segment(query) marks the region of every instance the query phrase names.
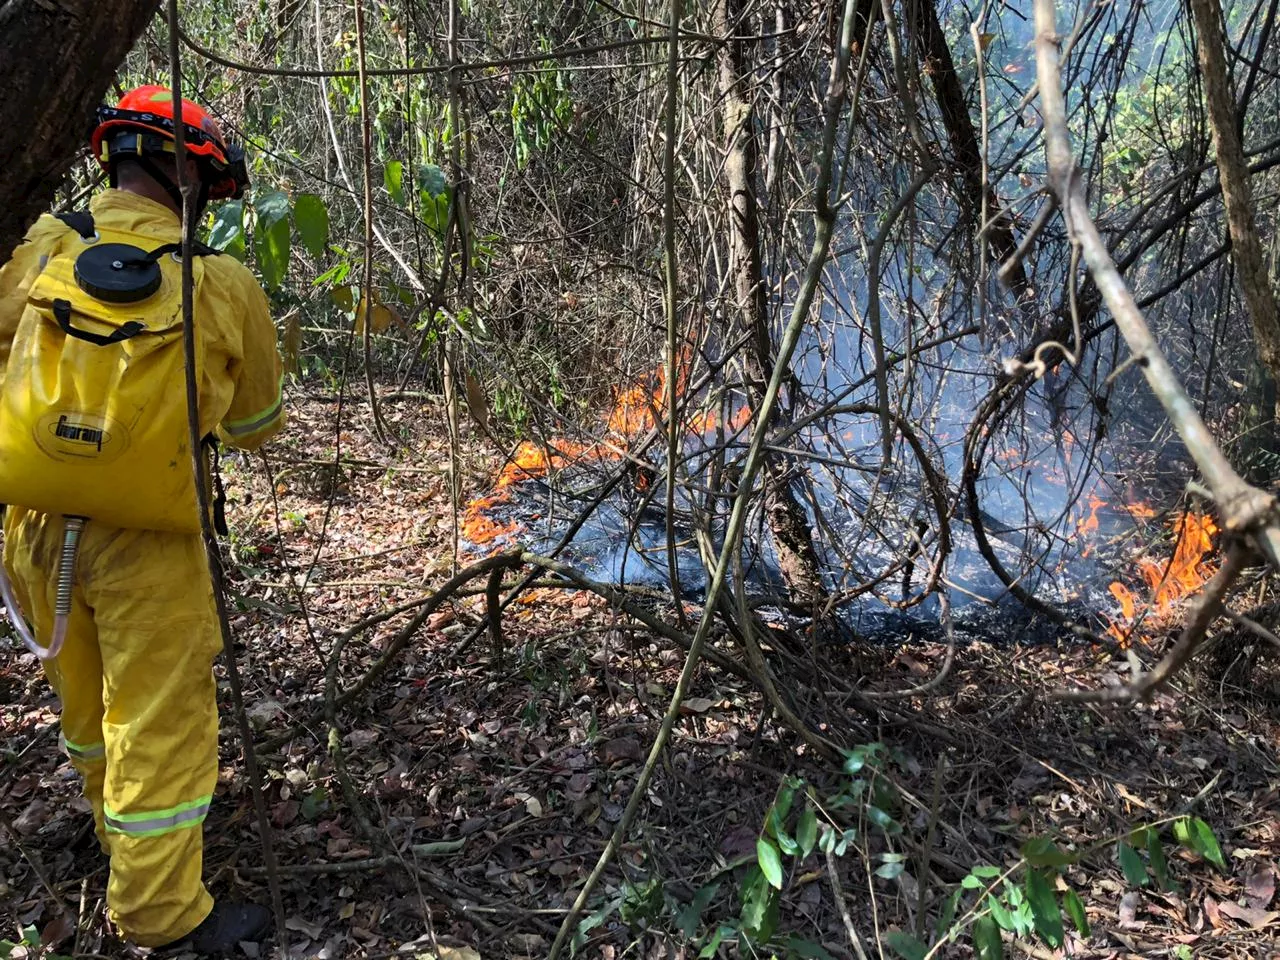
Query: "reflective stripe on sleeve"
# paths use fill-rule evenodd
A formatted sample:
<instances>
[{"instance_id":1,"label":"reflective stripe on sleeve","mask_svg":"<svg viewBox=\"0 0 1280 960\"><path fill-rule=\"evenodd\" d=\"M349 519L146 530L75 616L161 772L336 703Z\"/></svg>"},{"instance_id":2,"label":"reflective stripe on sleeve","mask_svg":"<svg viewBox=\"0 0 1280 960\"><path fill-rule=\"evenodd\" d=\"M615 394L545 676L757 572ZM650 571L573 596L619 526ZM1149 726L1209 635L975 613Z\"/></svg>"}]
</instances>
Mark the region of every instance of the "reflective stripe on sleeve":
<instances>
[{"instance_id":1,"label":"reflective stripe on sleeve","mask_svg":"<svg viewBox=\"0 0 1280 960\"><path fill-rule=\"evenodd\" d=\"M105 758L105 744L101 742L93 744L79 744L69 740L65 736L61 736L60 741L64 752L73 760L90 761L99 760Z\"/></svg>"},{"instance_id":2,"label":"reflective stripe on sleeve","mask_svg":"<svg viewBox=\"0 0 1280 960\"><path fill-rule=\"evenodd\" d=\"M212 799L210 795L168 809L134 814L121 814L104 805L104 820L107 832L139 837L150 837L196 826L202 823L207 815Z\"/></svg>"},{"instance_id":3,"label":"reflective stripe on sleeve","mask_svg":"<svg viewBox=\"0 0 1280 960\"><path fill-rule=\"evenodd\" d=\"M282 389L283 381L283 376L277 386L277 392L274 400L266 409L250 416L233 421L224 421L223 428L229 436L236 437L249 435L269 425L279 417L282 411L283 405Z\"/></svg>"}]
</instances>

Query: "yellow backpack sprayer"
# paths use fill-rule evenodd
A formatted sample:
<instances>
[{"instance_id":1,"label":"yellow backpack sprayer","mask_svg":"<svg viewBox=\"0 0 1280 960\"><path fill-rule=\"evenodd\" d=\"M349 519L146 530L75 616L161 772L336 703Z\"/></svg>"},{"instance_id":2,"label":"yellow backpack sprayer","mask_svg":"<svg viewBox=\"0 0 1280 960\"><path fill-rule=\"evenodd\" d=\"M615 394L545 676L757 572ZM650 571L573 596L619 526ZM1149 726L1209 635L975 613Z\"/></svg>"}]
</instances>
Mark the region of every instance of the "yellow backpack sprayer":
<instances>
[{"instance_id":1,"label":"yellow backpack sprayer","mask_svg":"<svg viewBox=\"0 0 1280 960\"><path fill-rule=\"evenodd\" d=\"M0 392L0 504L16 505L65 518L55 605L55 628L48 648L40 646L21 614L8 577L0 563L0 594L20 639L41 660L55 657L63 644L71 603L80 533L86 520L127 528L198 533L200 526L186 414L182 333L180 243L168 243L147 251L142 245L155 240L122 231L97 230L89 213L60 215L70 229L31 285ZM204 271L198 258L191 264L197 290ZM218 252L198 244L197 257Z\"/></svg>"}]
</instances>

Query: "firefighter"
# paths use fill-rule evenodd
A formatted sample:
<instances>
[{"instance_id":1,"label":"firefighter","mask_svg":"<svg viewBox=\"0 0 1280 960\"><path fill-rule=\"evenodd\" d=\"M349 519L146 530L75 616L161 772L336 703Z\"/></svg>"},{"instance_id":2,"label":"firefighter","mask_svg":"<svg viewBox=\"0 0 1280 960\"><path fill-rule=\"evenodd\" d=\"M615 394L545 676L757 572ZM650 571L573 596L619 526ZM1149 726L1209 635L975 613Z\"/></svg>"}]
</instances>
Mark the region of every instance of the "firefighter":
<instances>
[{"instance_id":1,"label":"firefighter","mask_svg":"<svg viewBox=\"0 0 1280 960\"><path fill-rule=\"evenodd\" d=\"M202 108L184 99L178 112L169 89L144 85L99 111L91 149L111 180L83 214L41 217L0 273L0 497L4 505L4 581L31 642L60 701L63 748L84 781L98 841L111 860L106 904L120 935L144 948L184 943L200 954L216 954L265 935L272 915L263 906L214 901L202 882L203 825L217 781L217 716L213 662L222 644L199 526L182 384L181 223L173 124L184 124L188 182L199 183L198 203L241 196L247 181L243 155ZM233 258L202 247L193 265L201 433L252 451L282 427L281 364L266 296L249 271Z\"/></svg>"}]
</instances>

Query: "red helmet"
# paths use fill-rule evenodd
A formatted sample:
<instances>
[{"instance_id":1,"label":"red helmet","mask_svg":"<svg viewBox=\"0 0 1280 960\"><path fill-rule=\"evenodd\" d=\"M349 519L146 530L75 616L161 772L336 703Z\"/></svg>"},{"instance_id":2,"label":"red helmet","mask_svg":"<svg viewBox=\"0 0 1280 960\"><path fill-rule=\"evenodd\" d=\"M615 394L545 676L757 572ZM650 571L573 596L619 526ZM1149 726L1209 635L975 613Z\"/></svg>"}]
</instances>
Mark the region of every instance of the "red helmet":
<instances>
[{"instance_id":1,"label":"red helmet","mask_svg":"<svg viewBox=\"0 0 1280 960\"><path fill-rule=\"evenodd\" d=\"M121 157L174 152L174 104L172 92L166 87L148 84L127 92L116 107L102 106L97 110L97 125L92 134L91 145L95 157L103 168L110 171L113 162ZM206 110L183 98L181 116L184 129L186 150L197 157L203 180L212 199L239 198L248 184L243 149L225 139L220 128Z\"/></svg>"}]
</instances>

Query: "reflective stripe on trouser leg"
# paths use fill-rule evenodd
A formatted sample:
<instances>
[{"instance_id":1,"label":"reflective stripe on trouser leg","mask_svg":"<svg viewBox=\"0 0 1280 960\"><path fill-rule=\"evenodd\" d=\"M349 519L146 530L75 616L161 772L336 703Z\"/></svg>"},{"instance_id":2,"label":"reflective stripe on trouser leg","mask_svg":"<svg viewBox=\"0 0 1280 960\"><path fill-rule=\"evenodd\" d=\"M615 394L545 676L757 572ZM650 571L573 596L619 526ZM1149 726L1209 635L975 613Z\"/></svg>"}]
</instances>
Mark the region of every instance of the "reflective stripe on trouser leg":
<instances>
[{"instance_id":1,"label":"reflective stripe on trouser leg","mask_svg":"<svg viewBox=\"0 0 1280 960\"><path fill-rule=\"evenodd\" d=\"M211 666L220 644L202 545L197 536L119 530L110 542L83 544L81 558L91 567L84 594L95 612L104 667L106 712L102 730L106 746L105 816L112 861L106 899L111 917L126 937L141 946L156 947L181 939L193 930L212 908L212 900L202 884L203 825L217 778L216 688Z\"/></svg>"},{"instance_id":2,"label":"reflective stripe on trouser leg","mask_svg":"<svg viewBox=\"0 0 1280 960\"><path fill-rule=\"evenodd\" d=\"M96 628L79 585L73 591L73 600L64 647L56 659L41 662L43 669L61 701L61 746L83 779L84 793L93 811L95 831L104 853L108 850L103 815L103 791L105 775L105 747L103 735L103 673ZM47 645L51 639L56 588L56 564L62 531L61 519L10 506L5 511L5 560L19 600L41 644Z\"/></svg>"}]
</instances>

